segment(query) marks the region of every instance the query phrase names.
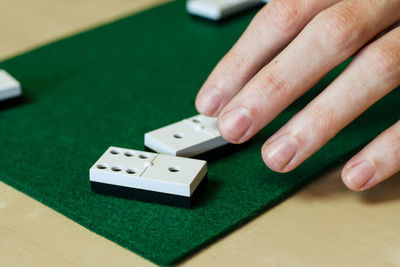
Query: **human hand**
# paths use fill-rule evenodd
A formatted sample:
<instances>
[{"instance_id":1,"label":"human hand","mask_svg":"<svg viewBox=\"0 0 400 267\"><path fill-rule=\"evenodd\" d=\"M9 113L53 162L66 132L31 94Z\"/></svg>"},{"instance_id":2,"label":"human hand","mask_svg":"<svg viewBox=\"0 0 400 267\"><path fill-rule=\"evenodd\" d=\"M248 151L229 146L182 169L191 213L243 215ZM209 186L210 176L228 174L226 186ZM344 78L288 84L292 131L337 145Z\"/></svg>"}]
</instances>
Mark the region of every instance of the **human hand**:
<instances>
[{"instance_id":1,"label":"human hand","mask_svg":"<svg viewBox=\"0 0 400 267\"><path fill-rule=\"evenodd\" d=\"M293 170L320 148L343 128L381 98L400 85L400 0L273 0L260 10L239 40L217 65L200 90L196 99L196 107L200 113L210 116L219 116L218 124L222 137L232 143L242 143L248 140L269 123L290 104L314 85L327 73L354 53L355 58L340 76L302 110L265 142L262 148L262 156L267 166L276 172L287 172ZM400 170L400 121L377 137L346 164L342 172L343 182L352 190L361 191L372 187Z\"/></svg>"}]
</instances>

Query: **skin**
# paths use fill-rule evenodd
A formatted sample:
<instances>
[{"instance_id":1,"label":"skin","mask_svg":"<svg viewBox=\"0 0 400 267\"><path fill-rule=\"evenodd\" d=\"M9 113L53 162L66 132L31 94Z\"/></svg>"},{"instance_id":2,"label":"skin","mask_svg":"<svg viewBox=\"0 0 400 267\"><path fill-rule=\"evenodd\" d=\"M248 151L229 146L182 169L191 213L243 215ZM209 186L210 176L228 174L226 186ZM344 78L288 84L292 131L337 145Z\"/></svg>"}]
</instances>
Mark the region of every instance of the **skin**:
<instances>
[{"instance_id":1,"label":"skin","mask_svg":"<svg viewBox=\"0 0 400 267\"><path fill-rule=\"evenodd\" d=\"M400 0L273 0L260 10L238 41L216 66L198 93L196 100L196 107L199 112L208 116L218 116L218 126L222 137L232 143L242 143L247 141L270 122L289 105L313 86L327 73L350 56L355 55L354 59L342 74L285 125L266 141L261 151L264 162L271 169L277 172L289 172L297 167L373 104L400 85ZM342 179L346 186L355 191L367 190L400 170L400 121L378 136L362 150L347 162L342 172Z\"/></svg>"}]
</instances>

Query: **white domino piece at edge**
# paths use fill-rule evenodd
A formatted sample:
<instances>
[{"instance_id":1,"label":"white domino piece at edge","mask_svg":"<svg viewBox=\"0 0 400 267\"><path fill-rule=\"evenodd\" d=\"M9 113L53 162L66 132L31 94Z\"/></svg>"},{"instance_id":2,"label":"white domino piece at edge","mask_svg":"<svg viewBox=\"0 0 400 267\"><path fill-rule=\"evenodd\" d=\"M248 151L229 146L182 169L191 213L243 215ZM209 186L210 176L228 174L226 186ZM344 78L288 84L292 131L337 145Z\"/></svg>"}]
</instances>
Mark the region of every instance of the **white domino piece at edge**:
<instances>
[{"instance_id":1,"label":"white domino piece at edge","mask_svg":"<svg viewBox=\"0 0 400 267\"><path fill-rule=\"evenodd\" d=\"M186 119L147 133L145 135L145 146L159 153L179 156L190 157L198 155L226 144L229 143L221 137L217 127L217 118L213 118L202 115L198 115L193 117Z\"/></svg>"},{"instance_id":2,"label":"white domino piece at edge","mask_svg":"<svg viewBox=\"0 0 400 267\"><path fill-rule=\"evenodd\" d=\"M19 82L4 70L0 70L0 101L15 97L21 95L21 87Z\"/></svg>"},{"instance_id":3,"label":"white domino piece at edge","mask_svg":"<svg viewBox=\"0 0 400 267\"><path fill-rule=\"evenodd\" d=\"M219 20L234 14L245 10L251 8L266 1L258 0L188 0L186 6L188 13L194 15L202 17L213 20Z\"/></svg>"},{"instance_id":4,"label":"white domino piece at edge","mask_svg":"<svg viewBox=\"0 0 400 267\"><path fill-rule=\"evenodd\" d=\"M190 207L191 203L191 199L195 191L207 173L207 165L206 161L172 156L115 147L109 147L107 150L90 169L90 180L93 191L105 194L130 198L152 202L156 202L176 206Z\"/></svg>"}]
</instances>

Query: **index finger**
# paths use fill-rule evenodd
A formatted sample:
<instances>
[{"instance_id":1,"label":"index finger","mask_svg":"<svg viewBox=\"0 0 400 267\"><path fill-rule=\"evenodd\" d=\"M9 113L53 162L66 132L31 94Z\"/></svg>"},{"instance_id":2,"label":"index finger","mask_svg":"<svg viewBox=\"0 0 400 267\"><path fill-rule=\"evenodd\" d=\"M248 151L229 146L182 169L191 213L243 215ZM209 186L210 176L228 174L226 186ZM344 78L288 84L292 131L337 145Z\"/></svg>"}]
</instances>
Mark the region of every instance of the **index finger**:
<instances>
[{"instance_id":1,"label":"index finger","mask_svg":"<svg viewBox=\"0 0 400 267\"><path fill-rule=\"evenodd\" d=\"M200 90L196 99L196 107L199 112L205 115L212 116L218 115L220 111L244 86L255 74L287 45L318 12L340 1L341 0L328 0L324 1L316 0L274 0L260 10L238 41L216 66Z\"/></svg>"}]
</instances>

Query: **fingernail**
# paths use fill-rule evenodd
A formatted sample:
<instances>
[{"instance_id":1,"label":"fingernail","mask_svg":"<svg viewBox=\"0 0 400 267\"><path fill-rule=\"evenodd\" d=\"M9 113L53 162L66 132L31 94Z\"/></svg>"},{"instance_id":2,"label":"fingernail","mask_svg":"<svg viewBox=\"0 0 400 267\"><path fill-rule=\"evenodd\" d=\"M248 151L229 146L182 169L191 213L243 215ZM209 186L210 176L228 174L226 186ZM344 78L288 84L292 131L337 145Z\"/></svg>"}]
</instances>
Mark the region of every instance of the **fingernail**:
<instances>
[{"instance_id":1,"label":"fingernail","mask_svg":"<svg viewBox=\"0 0 400 267\"><path fill-rule=\"evenodd\" d=\"M362 189L362 187L368 183L374 176L376 172L375 168L374 168L370 162L366 161L363 161L355 165L345 172L343 179L346 181L346 185L350 185L351 189L357 190Z\"/></svg>"},{"instance_id":2,"label":"fingernail","mask_svg":"<svg viewBox=\"0 0 400 267\"><path fill-rule=\"evenodd\" d=\"M251 125L251 120L249 114L251 113L247 109L243 108L236 108L224 114L223 114L219 120L219 128L223 135L235 141L239 141L244 135L247 131Z\"/></svg>"},{"instance_id":3,"label":"fingernail","mask_svg":"<svg viewBox=\"0 0 400 267\"><path fill-rule=\"evenodd\" d=\"M220 105L222 100L221 95L219 91L215 89L213 89L203 93L199 98L197 107L199 112L206 115L214 115L218 109Z\"/></svg>"},{"instance_id":4,"label":"fingernail","mask_svg":"<svg viewBox=\"0 0 400 267\"><path fill-rule=\"evenodd\" d=\"M295 138L291 136L287 135L283 135L269 144L265 145L264 151L267 157L267 161L279 170L284 170L291 160L293 159L297 152L298 148L297 142Z\"/></svg>"}]
</instances>

